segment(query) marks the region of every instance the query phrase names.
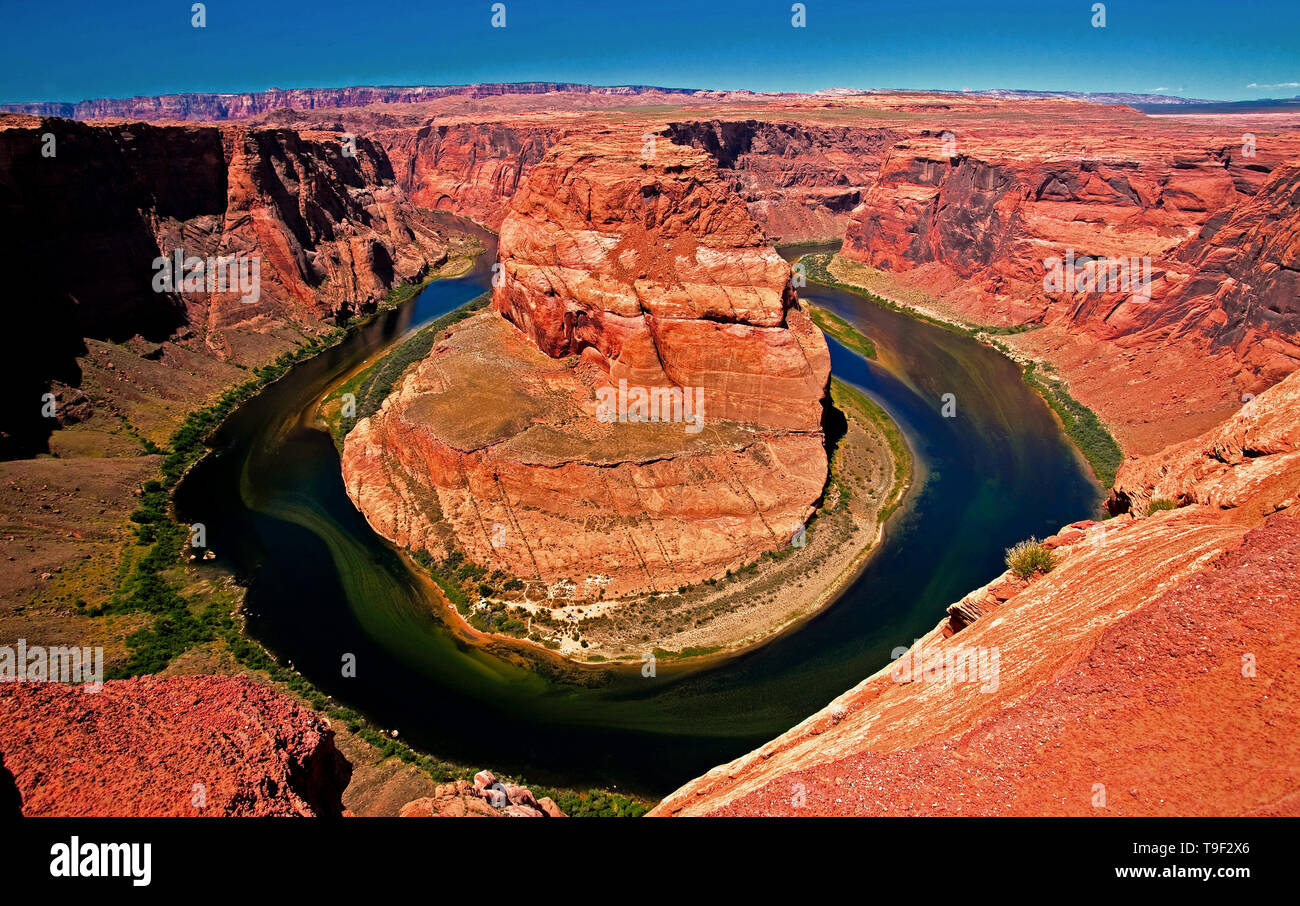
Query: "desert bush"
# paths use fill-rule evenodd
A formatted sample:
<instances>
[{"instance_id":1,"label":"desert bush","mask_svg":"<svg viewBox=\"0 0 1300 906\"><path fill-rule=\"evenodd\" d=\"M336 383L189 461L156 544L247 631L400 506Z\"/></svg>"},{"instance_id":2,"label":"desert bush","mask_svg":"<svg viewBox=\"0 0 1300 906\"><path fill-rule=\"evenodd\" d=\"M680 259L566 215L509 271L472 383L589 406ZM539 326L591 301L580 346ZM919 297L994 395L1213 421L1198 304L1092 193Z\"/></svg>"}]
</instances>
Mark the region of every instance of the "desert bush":
<instances>
[{"instance_id":1,"label":"desert bush","mask_svg":"<svg viewBox=\"0 0 1300 906\"><path fill-rule=\"evenodd\" d=\"M1145 515L1149 516L1160 511L1176 509L1178 505L1175 501L1167 498L1156 498L1149 501L1145 510Z\"/></svg>"},{"instance_id":2,"label":"desert bush","mask_svg":"<svg viewBox=\"0 0 1300 906\"><path fill-rule=\"evenodd\" d=\"M1026 579L1038 572L1047 573L1055 566L1055 556L1034 536L1006 550L1005 564L1019 578Z\"/></svg>"}]
</instances>

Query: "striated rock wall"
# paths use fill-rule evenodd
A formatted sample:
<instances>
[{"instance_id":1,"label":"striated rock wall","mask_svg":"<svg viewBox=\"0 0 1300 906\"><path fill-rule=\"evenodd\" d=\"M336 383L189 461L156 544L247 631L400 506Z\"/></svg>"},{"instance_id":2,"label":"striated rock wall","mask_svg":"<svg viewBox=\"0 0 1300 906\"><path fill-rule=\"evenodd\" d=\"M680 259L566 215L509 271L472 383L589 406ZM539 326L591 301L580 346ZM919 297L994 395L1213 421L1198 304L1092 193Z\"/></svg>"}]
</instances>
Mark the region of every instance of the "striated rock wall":
<instances>
[{"instance_id":1,"label":"striated rock wall","mask_svg":"<svg viewBox=\"0 0 1300 906\"><path fill-rule=\"evenodd\" d=\"M1094 321L1098 312L1070 312L1073 293L1051 297L1043 291L1044 259L1073 250L1076 256L1162 256L1193 236L1213 215L1255 194L1267 173L1267 167L1219 149L1178 151L1148 141L1131 149L1133 156L1099 155L1089 159L1021 145L1014 134L982 143L963 151L944 158L941 134L923 134L899 143L882 166L879 181L866 193L845 234L844 255L883 270L904 271L934 264L951 270L965 285L953 299L973 320L993 323L1020 320L1058 308L1075 320Z\"/></svg>"},{"instance_id":2,"label":"striated rock wall","mask_svg":"<svg viewBox=\"0 0 1300 906\"><path fill-rule=\"evenodd\" d=\"M143 124L92 126L64 120L0 117L0 179L4 217L12 238L0 245L0 260L15 282L11 337L34 366L23 374L33 400L52 378L76 385L83 337L121 342L138 335L150 342L179 341L222 361L257 366L330 318L373 306L393 284L418 277L446 259L446 235L404 197L383 148L363 137L356 138L356 155L347 155L335 134L235 127L162 127ZM155 260L178 250L188 257L258 258L258 291L213 292L155 285ZM15 426L4 432L15 437L26 432Z\"/></svg>"},{"instance_id":3,"label":"striated rock wall","mask_svg":"<svg viewBox=\"0 0 1300 906\"><path fill-rule=\"evenodd\" d=\"M1251 425L1236 419L1196 440L1123 468L1113 498L1132 505L1158 494L1193 501L1178 509L1071 525L1046 541L1059 561L1049 573L1023 581L1005 573L950 608L950 615L891 664L776 740L683 786L654 809L655 815L1295 815L1300 808L1300 782L1294 773L1300 742L1290 730L1300 716L1300 679L1293 668L1300 589L1290 577L1300 564L1300 522L1294 514L1300 482L1300 376L1294 374L1256 399Z\"/></svg>"},{"instance_id":4,"label":"striated rock wall","mask_svg":"<svg viewBox=\"0 0 1300 906\"><path fill-rule=\"evenodd\" d=\"M788 266L770 246L763 231L719 175L712 157L660 138L648 143L638 135L609 132L572 138L554 148L534 171L502 227L499 247L503 278L494 291L493 306L551 357L586 354L617 383L704 387L707 418L803 430L818 430L829 371L829 358L824 341L795 301Z\"/></svg>"},{"instance_id":5,"label":"striated rock wall","mask_svg":"<svg viewBox=\"0 0 1300 906\"><path fill-rule=\"evenodd\" d=\"M49 682L7 682L0 685L0 754L18 789L25 816L341 816L341 797L351 775L351 766L334 747L332 732L324 719L267 686L242 677L192 676L188 677L148 677L106 682L98 693L83 693L81 686Z\"/></svg>"},{"instance_id":6,"label":"striated rock wall","mask_svg":"<svg viewBox=\"0 0 1300 906\"><path fill-rule=\"evenodd\" d=\"M1296 281L1297 164L1300 143L1285 129L1261 139L1257 155L1244 156L1240 120L1187 123L1133 118L1130 110L1094 108L1079 122L1054 127L1052 144L1025 124L993 118L947 133L932 128L905 137L890 150L877 183L865 192L845 234L844 256L889 273L903 294L918 288L947 313L977 324L1039 326L1005 341L1023 354L1053 362L1077 398L1098 412L1127 451L1146 454L1206 430L1239 404L1242 395L1271 385L1300 365L1300 293ZM1131 262L1129 273L1150 274L1146 293L1128 288L1046 288L1047 261L1069 257Z\"/></svg>"},{"instance_id":7,"label":"striated rock wall","mask_svg":"<svg viewBox=\"0 0 1300 906\"><path fill-rule=\"evenodd\" d=\"M825 241L843 236L850 222L850 216L868 188L876 183L881 162L899 136L889 128L859 128L790 122L710 120L670 123L669 134L674 142L703 149L715 157L722 172L731 177L734 189L744 198L751 213L775 242Z\"/></svg>"},{"instance_id":8,"label":"striated rock wall","mask_svg":"<svg viewBox=\"0 0 1300 906\"><path fill-rule=\"evenodd\" d=\"M565 138L536 166L501 227L502 279L494 292L493 309L451 330L400 384L377 415L361 421L347 436L342 466L348 492L375 529L396 542L443 556L458 548L475 561L521 577L594 581L609 595L666 589L716 576L783 544L811 514L828 472L820 419L829 376L828 347L795 300L788 270L706 154L658 138L653 156L643 157L639 132ZM598 399L622 383L633 386L702 388L698 423L602 421Z\"/></svg>"},{"instance_id":9,"label":"striated rock wall","mask_svg":"<svg viewBox=\"0 0 1300 906\"><path fill-rule=\"evenodd\" d=\"M526 175L561 133L559 129L538 123L462 122L445 124L430 124L417 129L391 130L376 133L373 138L387 150L399 184L414 204L427 209L447 210L498 230L511 200Z\"/></svg>"}]
</instances>

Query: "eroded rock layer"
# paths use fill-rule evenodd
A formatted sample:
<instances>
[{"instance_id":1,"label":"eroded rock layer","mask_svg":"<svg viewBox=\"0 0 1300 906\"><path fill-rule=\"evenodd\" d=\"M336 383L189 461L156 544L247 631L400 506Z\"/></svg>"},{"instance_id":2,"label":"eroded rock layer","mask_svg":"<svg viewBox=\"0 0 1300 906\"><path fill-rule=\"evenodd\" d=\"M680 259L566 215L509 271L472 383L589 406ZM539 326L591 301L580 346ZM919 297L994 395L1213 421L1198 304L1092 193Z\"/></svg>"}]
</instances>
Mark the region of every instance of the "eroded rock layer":
<instances>
[{"instance_id":1,"label":"eroded rock layer","mask_svg":"<svg viewBox=\"0 0 1300 906\"><path fill-rule=\"evenodd\" d=\"M1123 468L1113 498L1134 505L1162 494L1185 501L1181 508L1071 525L1046 541L1059 561L1049 573L1021 580L1007 573L950 607L950 615L897 660L771 743L682 787L654 811L661 815L909 815L913 814L1048 815L1293 815L1300 811L1300 741L1292 731L1300 717L1300 682L1294 669L1300 587L1291 578L1300 563L1300 522L1293 513L1300 493L1300 374L1258 396L1254 408L1201 438Z\"/></svg>"},{"instance_id":2,"label":"eroded rock layer","mask_svg":"<svg viewBox=\"0 0 1300 906\"><path fill-rule=\"evenodd\" d=\"M704 387L707 418L803 430L818 430L829 367L826 344L795 300L788 266L774 250L741 201L718 175L713 157L656 137L606 131L593 137L572 137L554 148L532 174L501 229L500 251L503 278L494 293L493 306L551 357L584 354L608 373L609 381L651 386Z\"/></svg>"},{"instance_id":3,"label":"eroded rock layer","mask_svg":"<svg viewBox=\"0 0 1300 906\"><path fill-rule=\"evenodd\" d=\"M865 191L877 181L880 164L898 137L895 130L753 120L735 121L711 120L670 123L672 140L704 149L715 157L724 175L730 176L737 192L745 199L751 213L774 240L785 242L825 241L842 238Z\"/></svg>"},{"instance_id":4,"label":"eroded rock layer","mask_svg":"<svg viewBox=\"0 0 1300 906\"><path fill-rule=\"evenodd\" d=\"M192 676L186 677L147 677L103 683L102 691L85 693L80 685L32 681L0 683L0 750L4 768L13 775L25 816L341 816L341 797L352 768L335 747L327 721L266 685L242 677Z\"/></svg>"},{"instance_id":5,"label":"eroded rock layer","mask_svg":"<svg viewBox=\"0 0 1300 906\"><path fill-rule=\"evenodd\" d=\"M597 582L610 594L669 588L717 575L788 541L819 498L827 470L820 416L829 374L828 348L795 299L788 270L708 155L658 137L648 148L640 133L609 133L560 141L535 168L501 227L501 277L492 308L451 330L376 413L348 434L343 459L346 488L376 530L399 543L443 556L458 548L477 562L523 577ZM694 404L682 403L658 421L636 421L632 411L601 411L602 401L631 387L691 393Z\"/></svg>"},{"instance_id":6,"label":"eroded rock layer","mask_svg":"<svg viewBox=\"0 0 1300 906\"><path fill-rule=\"evenodd\" d=\"M1104 111L1058 101L1060 114L1075 120L1046 146L1038 128L996 118L907 134L889 151L876 179L851 215L842 252L846 257L896 276L900 286L920 289L957 317L977 324L1042 326L1006 341L1029 355L1056 363L1080 400L1099 411L1127 450L1145 454L1206 429L1240 404L1242 392L1259 392L1300 365L1300 289L1296 277L1300 200L1297 178L1300 143L1284 131L1258 149L1235 121L1188 124L1134 120L1126 110ZM1052 277L1053 260L1082 277L1091 261L1104 261L1112 280L1097 287Z\"/></svg>"},{"instance_id":7,"label":"eroded rock layer","mask_svg":"<svg viewBox=\"0 0 1300 906\"><path fill-rule=\"evenodd\" d=\"M0 116L0 176L4 216L14 236L0 247L0 262L14 279L11 332L15 355L30 362L18 391L37 399L52 379L78 386L81 376L75 360L90 339L120 343L136 337L154 347L154 358L166 357L158 343L239 366L257 366L327 326L324 321L374 307L394 284L418 278L447 260L448 231L410 203L396 181L384 149L363 136L346 145L340 134L245 127L154 126L141 123L93 126L69 121ZM0 424L0 455L40 431L38 407L21 407L35 425ZM206 272L189 284L173 263L204 262ZM225 287L206 279L222 260L229 262ZM169 261L170 280L158 265Z\"/></svg>"}]
</instances>

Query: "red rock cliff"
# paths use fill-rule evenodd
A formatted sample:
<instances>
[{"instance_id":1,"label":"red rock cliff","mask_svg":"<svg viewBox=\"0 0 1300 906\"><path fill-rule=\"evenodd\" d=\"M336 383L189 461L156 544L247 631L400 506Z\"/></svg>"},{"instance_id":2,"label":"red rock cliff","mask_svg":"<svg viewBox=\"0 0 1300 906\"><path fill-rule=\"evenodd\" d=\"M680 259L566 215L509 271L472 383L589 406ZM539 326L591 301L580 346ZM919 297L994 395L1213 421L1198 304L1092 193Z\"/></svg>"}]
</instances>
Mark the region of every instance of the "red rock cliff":
<instances>
[{"instance_id":1,"label":"red rock cliff","mask_svg":"<svg viewBox=\"0 0 1300 906\"><path fill-rule=\"evenodd\" d=\"M776 740L683 786L655 809L657 815L1294 815L1300 812L1300 740L1292 730L1300 716L1300 677L1294 669L1300 589L1292 578L1300 559L1300 379L1297 373L1256 398L1254 408L1201 437L1122 469L1113 499L1135 505L1159 495L1186 502L1181 508L1070 526L1046 541L1059 560L1055 568L1026 582L1006 573L951 607L949 616L899 658Z\"/></svg>"},{"instance_id":2,"label":"red rock cliff","mask_svg":"<svg viewBox=\"0 0 1300 906\"><path fill-rule=\"evenodd\" d=\"M86 337L121 342L138 335L152 342L179 341L205 355L244 365L258 365L320 326L324 319L372 306L394 283L415 278L446 259L447 236L405 198L382 148L359 136L355 155L346 155L337 135L239 127L161 127L142 124L91 126L64 120L0 117L0 188L12 239L0 245L0 260L15 283L13 298L41 299L41 305L13 305L11 339L34 366L23 373L33 400L52 377L75 385L79 377L73 361ZM257 257L260 284L256 293L155 288L155 261L181 250L187 258Z\"/></svg>"},{"instance_id":3,"label":"red rock cliff","mask_svg":"<svg viewBox=\"0 0 1300 906\"><path fill-rule=\"evenodd\" d=\"M1207 429L1239 403L1243 391L1257 392L1300 366L1300 292L1295 275L1299 197L1295 184L1300 144L1285 130L1268 136L1255 157L1242 154L1240 121L1203 124L1135 117L1130 111L1053 101L1030 108L1034 128L993 117L948 131L933 127L908 135L893 147L848 225L843 255L895 275L902 286L922 289L959 317L979 324L1039 324L1043 328L1006 341L1023 352L1055 362L1076 396L1107 421L1126 450L1144 454ZM1047 291L1047 261L1068 255L1082 262L1094 258L1148 262L1150 291ZM1043 143L1044 119L1054 105L1064 120Z\"/></svg>"},{"instance_id":4,"label":"red rock cliff","mask_svg":"<svg viewBox=\"0 0 1300 906\"><path fill-rule=\"evenodd\" d=\"M84 693L81 686L47 682L9 682L0 684L0 753L21 797L24 816L341 816L341 797L351 775L351 766L334 747L332 732L324 720L268 686L243 678L193 675L189 677L148 677L106 682L100 692Z\"/></svg>"},{"instance_id":5,"label":"red rock cliff","mask_svg":"<svg viewBox=\"0 0 1300 906\"><path fill-rule=\"evenodd\" d=\"M383 131L374 135L390 156L398 182L414 203L424 208L449 211L498 229L511 201L532 166L536 164L560 133L558 129L531 122L462 122L446 124L430 124L417 129Z\"/></svg>"},{"instance_id":6,"label":"red rock cliff","mask_svg":"<svg viewBox=\"0 0 1300 906\"><path fill-rule=\"evenodd\" d=\"M609 594L668 589L723 573L784 543L811 513L828 473L820 418L830 370L827 344L794 299L789 271L706 154L657 138L652 156L644 156L640 132L567 138L553 147L512 202L500 235L501 281L491 311L451 330L373 416L360 422L347 438L342 462L347 490L377 532L440 557L457 548L484 565L528 578L597 581ZM597 394L618 389L621 380L632 386L702 388L702 421L689 431L682 420L655 423L600 419Z\"/></svg>"}]
</instances>

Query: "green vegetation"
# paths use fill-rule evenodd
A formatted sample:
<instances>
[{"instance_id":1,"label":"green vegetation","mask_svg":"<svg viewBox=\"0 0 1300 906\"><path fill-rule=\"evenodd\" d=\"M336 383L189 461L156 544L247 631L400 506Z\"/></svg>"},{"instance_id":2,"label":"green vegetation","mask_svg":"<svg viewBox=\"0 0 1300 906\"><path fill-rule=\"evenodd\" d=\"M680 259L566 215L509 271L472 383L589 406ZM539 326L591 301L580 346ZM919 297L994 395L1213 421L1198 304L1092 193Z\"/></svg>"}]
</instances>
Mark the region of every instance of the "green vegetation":
<instances>
[{"instance_id":1,"label":"green vegetation","mask_svg":"<svg viewBox=\"0 0 1300 906\"><path fill-rule=\"evenodd\" d=\"M1028 386L1040 395L1059 418L1067 435L1085 457L1099 482L1105 487L1112 485L1123 455L1117 442L1093 411L1072 397L1064 383L1056 379L1047 379L1039 374L1040 365L1032 362L1022 366L1023 377ZM1001 327L954 324L928 316L909 307L899 305L857 286L839 281L828 270L832 255L822 253L800 257L799 262L804 265L807 279L861 296L878 305L941 328L972 337L984 335L1006 335L1033 329L1032 325ZM1008 349L996 340L989 340L989 344L1013 360ZM827 330L839 340L838 333ZM1051 366L1041 366L1045 371Z\"/></svg>"},{"instance_id":2,"label":"green vegetation","mask_svg":"<svg viewBox=\"0 0 1300 906\"><path fill-rule=\"evenodd\" d=\"M716 653L723 650L723 646L719 645L712 646L688 646L679 651L673 651L655 647L652 652L655 658L659 660L670 660L690 658L705 656Z\"/></svg>"},{"instance_id":3,"label":"green vegetation","mask_svg":"<svg viewBox=\"0 0 1300 906\"><path fill-rule=\"evenodd\" d=\"M126 636L125 642L132 654L129 660L111 673L109 679L158 672L187 650L229 634L239 635L232 616L220 602L192 602L178 591L185 549L200 555L204 549L189 547L189 529L171 518L170 495L186 470L207 451L203 439L241 403L252 396L262 387L283 375L291 366L338 342L346 332L338 327L323 336L311 340L254 371L255 377L225 392L215 404L189 413L170 439L162 467L162 480L148 481L141 490L140 504L130 517L136 532L135 544L125 551L117 569L116 587L105 603L84 609L90 615L140 612L157 616L152 625Z\"/></svg>"},{"instance_id":4,"label":"green vegetation","mask_svg":"<svg viewBox=\"0 0 1300 906\"><path fill-rule=\"evenodd\" d=\"M1145 511L1145 516L1150 516L1159 511L1172 510L1178 508L1177 502L1167 498L1154 498L1148 502Z\"/></svg>"},{"instance_id":5,"label":"green vegetation","mask_svg":"<svg viewBox=\"0 0 1300 906\"><path fill-rule=\"evenodd\" d=\"M118 418L120 422L124 433L130 437L141 446L141 455L149 455L160 454L166 451L159 447L152 440L142 435L129 421L125 415L118 414Z\"/></svg>"},{"instance_id":6,"label":"green vegetation","mask_svg":"<svg viewBox=\"0 0 1300 906\"><path fill-rule=\"evenodd\" d=\"M1006 550L1006 565L1018 578L1027 579L1037 573L1048 573L1055 565L1055 558L1052 552L1033 536Z\"/></svg>"},{"instance_id":7,"label":"green vegetation","mask_svg":"<svg viewBox=\"0 0 1300 906\"><path fill-rule=\"evenodd\" d=\"M640 817L649 810L646 803L617 793L592 789L585 792L565 790L554 790L538 787L530 787L536 798L550 797L569 817Z\"/></svg>"},{"instance_id":8,"label":"green vegetation","mask_svg":"<svg viewBox=\"0 0 1300 906\"><path fill-rule=\"evenodd\" d=\"M480 598L494 598L505 592L518 590L523 587L523 581L498 570L490 572L484 567L467 559L461 551L455 550L443 560L437 561L424 549L410 551L413 559L424 569L465 620L478 631L502 634L522 638L527 635L528 612L522 608L515 607L493 600L485 608L473 609L473 602ZM553 622L545 613L533 617L536 622L548 624Z\"/></svg>"},{"instance_id":9,"label":"green vegetation","mask_svg":"<svg viewBox=\"0 0 1300 906\"><path fill-rule=\"evenodd\" d=\"M220 641L240 665L262 673L379 751L383 758L393 757L416 767L438 783L471 778L475 769L435 759L377 729L355 711L338 704L295 671L279 664L261 645L245 637L236 616L236 600L213 595L188 597L183 591L187 553L200 554L203 549L190 546L190 528L174 521L170 496L188 468L207 452L205 440L237 407L298 363L341 341L349 329L336 328L253 370L254 377L226 391L213 405L190 412L170 440L162 468L162 480L149 481L142 487L139 505L130 518L135 527L135 541L123 553L116 572L115 589L104 604L93 607L77 602L88 615L143 613L156 616L153 624L126 637L131 659L111 671L106 678L113 679L160 672L181 655L197 646ZM648 810L648 803L608 791L553 790L536 793L550 796L571 816L640 816ZM452 563L451 579L433 575L458 608L469 604L461 583L483 579L487 572L472 564ZM471 313L464 308L440 321L443 327Z\"/></svg>"},{"instance_id":10,"label":"green vegetation","mask_svg":"<svg viewBox=\"0 0 1300 906\"><path fill-rule=\"evenodd\" d=\"M1024 379L1049 405L1061 421L1065 431L1086 459L1103 487L1110 487L1114 482L1116 473L1123 460L1123 454L1118 444L1094 412L1071 396L1063 382L1040 378L1036 363L1030 363L1023 368Z\"/></svg>"},{"instance_id":11,"label":"green vegetation","mask_svg":"<svg viewBox=\"0 0 1300 906\"><path fill-rule=\"evenodd\" d=\"M375 413L401 377L411 365L425 358L442 331L486 307L490 299L489 294L484 294L419 329L390 352L336 388L323 408L331 433L337 446L341 449L344 437L358 421ZM342 397L350 392L355 398L355 417L345 418L342 414Z\"/></svg>"},{"instance_id":12,"label":"green vegetation","mask_svg":"<svg viewBox=\"0 0 1300 906\"><path fill-rule=\"evenodd\" d=\"M831 401L844 413L876 428L885 437L891 452L894 468L893 483L888 497L881 509L877 518L882 523L901 505L903 496L901 490L909 480L912 472L912 458L910 449L900 429L882 408L861 391L837 378L831 378ZM841 494L847 495L848 489L835 477L837 472L832 461L832 481L836 483Z\"/></svg>"},{"instance_id":13,"label":"green vegetation","mask_svg":"<svg viewBox=\"0 0 1300 906\"><path fill-rule=\"evenodd\" d=\"M847 348L868 359L875 359L877 350L871 340L839 316L828 310L812 304L806 304L811 319L823 332L833 337Z\"/></svg>"}]
</instances>

